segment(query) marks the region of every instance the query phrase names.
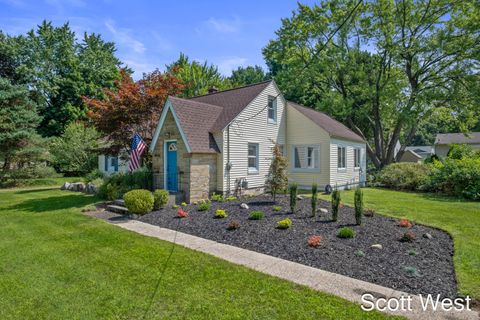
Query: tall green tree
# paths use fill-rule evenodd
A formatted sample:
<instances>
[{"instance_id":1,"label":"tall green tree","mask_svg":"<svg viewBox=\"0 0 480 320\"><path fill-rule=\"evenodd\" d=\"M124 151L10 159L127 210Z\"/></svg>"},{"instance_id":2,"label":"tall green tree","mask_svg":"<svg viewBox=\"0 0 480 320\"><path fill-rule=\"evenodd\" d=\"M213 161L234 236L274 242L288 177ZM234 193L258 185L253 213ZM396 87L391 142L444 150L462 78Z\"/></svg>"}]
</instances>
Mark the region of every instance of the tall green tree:
<instances>
[{"instance_id":1,"label":"tall green tree","mask_svg":"<svg viewBox=\"0 0 480 320\"><path fill-rule=\"evenodd\" d=\"M60 137L54 137L50 143L49 149L53 158L52 161L53 165L58 172L64 173L70 176L75 176L84 175L92 171L97 165L97 156L99 152L99 140L100 136L96 129L92 127L85 126L85 124L80 122L69 123L64 132Z\"/></svg>"},{"instance_id":2,"label":"tall green tree","mask_svg":"<svg viewBox=\"0 0 480 320\"><path fill-rule=\"evenodd\" d=\"M67 23L59 27L55 27L51 22L43 21L36 29L17 37L0 37L0 48L10 48L14 52L12 62L2 69L7 70L10 64L16 73L22 75L30 91L29 95L38 105L38 111L42 116L42 121L39 126L38 131L44 136L60 135L68 123L86 117L87 106L81 98L86 95L101 98L103 94L102 88L112 88L115 80L119 78L119 70L120 62L115 56L115 48L113 43L105 42L96 34L84 35L82 42L77 43L75 34ZM12 81L16 81L13 76L7 75Z\"/></svg>"},{"instance_id":3,"label":"tall green tree","mask_svg":"<svg viewBox=\"0 0 480 320\"><path fill-rule=\"evenodd\" d=\"M0 158L3 162L2 166L3 170L10 170L15 164L16 157L22 149L30 145L36 134L36 128L41 120L36 111L36 105L28 96L28 91L26 87L21 85L13 85L8 79L0 77Z\"/></svg>"},{"instance_id":4,"label":"tall green tree","mask_svg":"<svg viewBox=\"0 0 480 320\"><path fill-rule=\"evenodd\" d=\"M217 67L206 62L200 63L194 60L190 61L188 57L182 53L181 53L178 60L166 66L167 67L167 71L171 73L181 81L184 86L183 92L179 95L183 97L191 97L206 94L209 88L214 87L220 90L232 88L232 83L218 71Z\"/></svg>"},{"instance_id":5,"label":"tall green tree","mask_svg":"<svg viewBox=\"0 0 480 320\"><path fill-rule=\"evenodd\" d=\"M270 77L260 66L256 65L255 66L239 67L237 69L233 70L231 75L229 79L234 86L240 86L252 84L264 81L270 79Z\"/></svg>"},{"instance_id":6,"label":"tall green tree","mask_svg":"<svg viewBox=\"0 0 480 320\"><path fill-rule=\"evenodd\" d=\"M380 0L369 2L330 0L313 6L300 5L290 18L282 20L282 27L276 32L277 38L269 43L263 52L271 72L289 98L328 112L344 123L367 140L367 152L373 164L378 168L400 159L406 146L412 143L420 123L427 121L440 108L448 111L455 123L465 131L474 125L474 119L478 117L478 105L474 89L478 87L479 76L478 72L479 24L475 17L479 14L479 7L469 1L454 2L441 0L421 1L386 1ZM403 144L400 152L395 156L395 146L399 141Z\"/></svg>"}]
</instances>

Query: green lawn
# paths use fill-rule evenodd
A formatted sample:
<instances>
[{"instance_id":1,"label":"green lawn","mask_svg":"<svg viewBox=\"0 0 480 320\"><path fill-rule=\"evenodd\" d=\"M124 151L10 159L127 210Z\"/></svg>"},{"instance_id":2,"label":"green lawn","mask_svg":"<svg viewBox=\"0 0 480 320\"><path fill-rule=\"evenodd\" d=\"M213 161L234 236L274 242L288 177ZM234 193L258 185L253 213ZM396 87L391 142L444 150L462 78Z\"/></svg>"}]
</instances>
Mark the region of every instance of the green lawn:
<instances>
[{"instance_id":1,"label":"green lawn","mask_svg":"<svg viewBox=\"0 0 480 320\"><path fill-rule=\"evenodd\" d=\"M138 235L93 218L82 215L80 209L97 201L94 197L82 194L42 188L0 190L0 319L97 319L101 318L130 319L142 319L146 311L166 260L173 247L171 243ZM176 245L146 318L179 319L189 318L208 319L362 319L366 316L357 305L335 297L317 292L301 286L256 272ZM382 314L368 313L370 319L385 318Z\"/></svg>"},{"instance_id":2,"label":"green lawn","mask_svg":"<svg viewBox=\"0 0 480 320\"><path fill-rule=\"evenodd\" d=\"M385 215L401 218L407 218L413 221L443 229L451 234L454 238L455 250L454 260L460 292L480 300L480 202L467 201L426 193L402 192L384 189L364 188L364 194L365 206ZM353 205L353 191L346 191L341 193L342 201L349 205ZM330 200L330 196L321 195L323 199Z\"/></svg>"}]
</instances>

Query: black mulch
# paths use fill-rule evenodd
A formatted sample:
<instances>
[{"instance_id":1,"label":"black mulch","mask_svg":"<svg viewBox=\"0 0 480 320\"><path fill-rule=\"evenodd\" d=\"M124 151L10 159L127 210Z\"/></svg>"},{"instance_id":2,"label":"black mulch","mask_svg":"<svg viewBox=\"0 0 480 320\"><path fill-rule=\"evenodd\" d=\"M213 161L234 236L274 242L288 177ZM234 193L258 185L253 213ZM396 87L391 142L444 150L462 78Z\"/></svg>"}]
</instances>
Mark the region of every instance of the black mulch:
<instances>
[{"instance_id":1,"label":"black mulch","mask_svg":"<svg viewBox=\"0 0 480 320\"><path fill-rule=\"evenodd\" d=\"M283 207L281 212L273 212L271 197L266 195L244 200L250 206L248 210L239 208L242 201L233 201L222 203L213 202L210 210L200 213L195 205L189 205L184 209L189 212L189 217L178 220L175 209L167 208L144 215L139 220L152 224L180 231L201 237L282 258L325 270L415 294L440 294L445 297L455 297L457 292L455 274L453 264L453 241L447 233L437 229L419 225L415 225L409 229L398 226L399 220L375 214L373 217L363 217L363 226L355 226L354 209L346 206L340 209L338 222L331 222L330 202L319 200L319 208L326 208L330 211L328 215L318 212L315 218L310 217L310 199L298 200L298 211L294 214L288 213L288 198L282 197L276 202ZM352 239L341 239L336 236L337 228L347 226L355 229L356 237ZM323 239L321 247L313 248L308 246L307 239L312 235L321 235ZM294 221L290 229L282 230L276 228L276 222L287 217ZM264 219L255 221L247 219L252 210L261 210L265 212ZM407 231L411 231L417 236L413 242L402 242L398 239ZM216 220L213 216L216 209L226 209L229 217ZM240 221L240 228L236 230L227 230L228 223L233 220ZM381 244L383 249L372 248L372 244ZM427 232L434 238L429 239L422 237ZM418 255L410 255L414 250ZM363 257L359 250L365 254Z\"/></svg>"}]
</instances>

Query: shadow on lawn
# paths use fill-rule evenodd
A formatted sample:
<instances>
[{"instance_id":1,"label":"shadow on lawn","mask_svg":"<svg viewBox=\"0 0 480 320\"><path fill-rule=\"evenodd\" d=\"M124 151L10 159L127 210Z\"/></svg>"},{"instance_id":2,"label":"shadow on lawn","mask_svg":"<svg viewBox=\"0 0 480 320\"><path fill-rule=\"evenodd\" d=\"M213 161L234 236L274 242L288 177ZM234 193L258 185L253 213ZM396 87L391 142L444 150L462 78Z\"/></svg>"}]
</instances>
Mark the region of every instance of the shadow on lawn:
<instances>
[{"instance_id":1,"label":"shadow on lawn","mask_svg":"<svg viewBox=\"0 0 480 320\"><path fill-rule=\"evenodd\" d=\"M97 197L78 193L78 194L65 195L59 196L52 196L39 199L32 199L26 200L18 204L12 206L7 209L14 210L18 210L37 213L45 212L50 211L62 210L76 208L81 208L87 205L95 203L99 200Z\"/></svg>"}]
</instances>

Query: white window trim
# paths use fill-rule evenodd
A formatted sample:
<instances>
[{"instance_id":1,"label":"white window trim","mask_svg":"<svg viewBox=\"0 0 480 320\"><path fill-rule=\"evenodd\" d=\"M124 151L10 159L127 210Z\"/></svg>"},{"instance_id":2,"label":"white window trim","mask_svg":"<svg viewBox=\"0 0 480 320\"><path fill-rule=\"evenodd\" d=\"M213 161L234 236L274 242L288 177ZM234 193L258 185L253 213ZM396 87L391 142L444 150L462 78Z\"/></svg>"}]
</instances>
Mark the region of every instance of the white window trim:
<instances>
[{"instance_id":1,"label":"white window trim","mask_svg":"<svg viewBox=\"0 0 480 320\"><path fill-rule=\"evenodd\" d=\"M277 117L278 119L277 110L278 112L277 98L269 95L267 98L267 122L270 124L277 124ZM273 119L269 117L269 111L268 102L270 97L274 98L273 99L273 103L274 117Z\"/></svg>"},{"instance_id":2,"label":"white window trim","mask_svg":"<svg viewBox=\"0 0 480 320\"><path fill-rule=\"evenodd\" d=\"M354 169L355 171L359 171L361 167L362 163L361 159L362 157L362 148L360 147L354 147ZM355 154L357 149L358 151L358 166L356 166L355 161Z\"/></svg>"},{"instance_id":3,"label":"white window trim","mask_svg":"<svg viewBox=\"0 0 480 320\"><path fill-rule=\"evenodd\" d=\"M259 157L260 151L259 153L260 145L259 143L252 142L248 142L247 145L247 168L248 174L259 174ZM255 157L256 163L256 168L250 167L249 168L248 159L253 158L253 156L250 156L248 150L250 145L255 145L256 147L256 153Z\"/></svg>"},{"instance_id":4,"label":"white window trim","mask_svg":"<svg viewBox=\"0 0 480 320\"><path fill-rule=\"evenodd\" d=\"M320 158L321 160L321 145L319 144L296 144L292 146L292 151L291 149L292 155L292 172L321 172L320 167L321 169L321 163ZM307 148L305 149L306 151L308 147L317 148L318 150L318 168L296 168L295 165L295 148L297 147L303 147ZM307 152L306 157L308 157L308 151L305 152ZM307 162L308 164L308 159Z\"/></svg>"},{"instance_id":5,"label":"white window trim","mask_svg":"<svg viewBox=\"0 0 480 320\"><path fill-rule=\"evenodd\" d=\"M347 170L348 162L347 151L347 147L346 145L342 145L338 144L337 147L337 171L338 171L342 172ZM338 164L338 148L344 148L345 150L345 167L339 167Z\"/></svg>"}]
</instances>

